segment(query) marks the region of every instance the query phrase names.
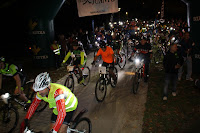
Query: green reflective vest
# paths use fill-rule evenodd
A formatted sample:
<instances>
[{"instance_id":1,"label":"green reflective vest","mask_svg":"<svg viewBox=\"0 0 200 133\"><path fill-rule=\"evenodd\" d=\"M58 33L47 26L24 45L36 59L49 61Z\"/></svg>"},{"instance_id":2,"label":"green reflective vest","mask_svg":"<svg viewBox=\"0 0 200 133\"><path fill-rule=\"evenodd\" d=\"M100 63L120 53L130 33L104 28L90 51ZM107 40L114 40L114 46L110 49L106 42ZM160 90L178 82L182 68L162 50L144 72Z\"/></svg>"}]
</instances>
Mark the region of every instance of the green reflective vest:
<instances>
[{"instance_id":1,"label":"green reflective vest","mask_svg":"<svg viewBox=\"0 0 200 133\"><path fill-rule=\"evenodd\" d=\"M66 87L62 85L54 83L51 83L51 88L49 92L48 97L41 97L43 96L39 95L39 92L37 92L37 96L41 99L44 100L44 101L49 103L49 108L54 108L53 111L54 114L57 115L58 115L58 113L56 105L56 101L54 97L55 91L58 89L62 89L64 93L65 102L65 106L66 112L74 111L77 107L78 103L78 101L74 94Z\"/></svg>"}]
</instances>

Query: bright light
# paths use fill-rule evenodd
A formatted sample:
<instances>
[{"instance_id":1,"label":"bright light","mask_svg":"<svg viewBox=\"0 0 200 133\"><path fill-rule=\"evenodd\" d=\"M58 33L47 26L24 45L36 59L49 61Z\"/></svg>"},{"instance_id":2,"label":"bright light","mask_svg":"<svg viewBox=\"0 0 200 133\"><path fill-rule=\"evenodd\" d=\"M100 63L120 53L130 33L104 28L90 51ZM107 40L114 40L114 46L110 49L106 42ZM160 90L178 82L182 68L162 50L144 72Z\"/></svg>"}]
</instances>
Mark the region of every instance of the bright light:
<instances>
[{"instance_id":1,"label":"bright light","mask_svg":"<svg viewBox=\"0 0 200 133\"><path fill-rule=\"evenodd\" d=\"M138 59L135 59L135 63L138 64L140 63L140 59L136 58Z\"/></svg>"},{"instance_id":2,"label":"bright light","mask_svg":"<svg viewBox=\"0 0 200 133\"><path fill-rule=\"evenodd\" d=\"M172 37L173 42L175 39L175 37Z\"/></svg>"},{"instance_id":3,"label":"bright light","mask_svg":"<svg viewBox=\"0 0 200 133\"><path fill-rule=\"evenodd\" d=\"M137 29L138 30L140 30L139 26Z\"/></svg>"},{"instance_id":4,"label":"bright light","mask_svg":"<svg viewBox=\"0 0 200 133\"><path fill-rule=\"evenodd\" d=\"M117 22L114 22L114 24L117 24Z\"/></svg>"},{"instance_id":5,"label":"bright light","mask_svg":"<svg viewBox=\"0 0 200 133\"><path fill-rule=\"evenodd\" d=\"M147 24L146 26L148 27L150 25Z\"/></svg>"},{"instance_id":6,"label":"bright light","mask_svg":"<svg viewBox=\"0 0 200 133\"><path fill-rule=\"evenodd\" d=\"M119 21L119 25L123 25L123 22Z\"/></svg>"},{"instance_id":7,"label":"bright light","mask_svg":"<svg viewBox=\"0 0 200 133\"><path fill-rule=\"evenodd\" d=\"M160 11L157 13L160 14Z\"/></svg>"},{"instance_id":8,"label":"bright light","mask_svg":"<svg viewBox=\"0 0 200 133\"><path fill-rule=\"evenodd\" d=\"M110 25L113 23L109 22L109 26Z\"/></svg>"},{"instance_id":9,"label":"bright light","mask_svg":"<svg viewBox=\"0 0 200 133\"><path fill-rule=\"evenodd\" d=\"M173 27L170 27L170 30L173 30Z\"/></svg>"},{"instance_id":10,"label":"bright light","mask_svg":"<svg viewBox=\"0 0 200 133\"><path fill-rule=\"evenodd\" d=\"M135 22L136 21L139 19L135 18Z\"/></svg>"},{"instance_id":11,"label":"bright light","mask_svg":"<svg viewBox=\"0 0 200 133\"><path fill-rule=\"evenodd\" d=\"M6 93L2 95L2 98L7 99L9 97L9 93Z\"/></svg>"},{"instance_id":12,"label":"bright light","mask_svg":"<svg viewBox=\"0 0 200 133\"><path fill-rule=\"evenodd\" d=\"M110 27L113 27L113 24L111 24Z\"/></svg>"},{"instance_id":13,"label":"bright light","mask_svg":"<svg viewBox=\"0 0 200 133\"><path fill-rule=\"evenodd\" d=\"M126 15L128 15L128 12L126 12Z\"/></svg>"},{"instance_id":14,"label":"bright light","mask_svg":"<svg viewBox=\"0 0 200 133\"><path fill-rule=\"evenodd\" d=\"M120 9L122 8L118 8L118 11L122 10Z\"/></svg>"},{"instance_id":15,"label":"bright light","mask_svg":"<svg viewBox=\"0 0 200 133\"><path fill-rule=\"evenodd\" d=\"M99 64L99 67L103 66L101 65L103 64Z\"/></svg>"}]
</instances>

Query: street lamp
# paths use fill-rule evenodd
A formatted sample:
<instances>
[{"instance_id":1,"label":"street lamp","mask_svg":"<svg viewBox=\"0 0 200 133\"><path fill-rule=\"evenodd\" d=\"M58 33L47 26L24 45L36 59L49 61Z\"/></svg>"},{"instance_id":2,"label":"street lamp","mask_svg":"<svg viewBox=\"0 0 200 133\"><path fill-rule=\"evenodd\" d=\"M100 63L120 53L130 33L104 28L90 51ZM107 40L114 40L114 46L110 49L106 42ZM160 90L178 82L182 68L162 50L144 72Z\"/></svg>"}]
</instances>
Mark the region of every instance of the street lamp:
<instances>
[{"instance_id":1,"label":"street lamp","mask_svg":"<svg viewBox=\"0 0 200 133\"><path fill-rule=\"evenodd\" d=\"M128 15L128 12L126 12L126 15Z\"/></svg>"},{"instance_id":2,"label":"street lamp","mask_svg":"<svg viewBox=\"0 0 200 133\"><path fill-rule=\"evenodd\" d=\"M118 11L122 10L120 9L122 8L118 8Z\"/></svg>"},{"instance_id":3,"label":"street lamp","mask_svg":"<svg viewBox=\"0 0 200 133\"><path fill-rule=\"evenodd\" d=\"M157 13L160 14L160 11Z\"/></svg>"}]
</instances>

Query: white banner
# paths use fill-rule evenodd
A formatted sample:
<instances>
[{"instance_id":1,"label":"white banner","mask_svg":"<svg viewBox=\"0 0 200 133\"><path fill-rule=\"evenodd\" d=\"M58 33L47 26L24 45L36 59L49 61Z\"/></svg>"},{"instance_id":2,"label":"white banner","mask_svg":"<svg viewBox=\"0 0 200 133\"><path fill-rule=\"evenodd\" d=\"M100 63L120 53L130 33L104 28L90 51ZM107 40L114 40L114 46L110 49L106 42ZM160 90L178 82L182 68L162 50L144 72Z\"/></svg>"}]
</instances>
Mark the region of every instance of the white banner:
<instances>
[{"instance_id":1,"label":"white banner","mask_svg":"<svg viewBox=\"0 0 200 133\"><path fill-rule=\"evenodd\" d=\"M77 0L77 4L78 12L79 17L90 16L104 14L110 13L114 13L118 12L118 0Z\"/></svg>"}]
</instances>

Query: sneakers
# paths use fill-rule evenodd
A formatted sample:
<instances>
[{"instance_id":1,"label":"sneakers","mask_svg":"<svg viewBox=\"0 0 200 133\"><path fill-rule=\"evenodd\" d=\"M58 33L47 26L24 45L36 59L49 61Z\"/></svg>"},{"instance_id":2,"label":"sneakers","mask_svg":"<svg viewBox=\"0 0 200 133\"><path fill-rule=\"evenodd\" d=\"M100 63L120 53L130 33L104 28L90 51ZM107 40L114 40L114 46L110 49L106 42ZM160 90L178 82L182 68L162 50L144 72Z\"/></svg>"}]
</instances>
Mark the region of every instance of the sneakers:
<instances>
[{"instance_id":1,"label":"sneakers","mask_svg":"<svg viewBox=\"0 0 200 133\"><path fill-rule=\"evenodd\" d=\"M193 80L192 78L186 78L186 80L190 81L194 81Z\"/></svg>"},{"instance_id":2,"label":"sneakers","mask_svg":"<svg viewBox=\"0 0 200 133\"><path fill-rule=\"evenodd\" d=\"M25 103L31 103L31 100L29 100Z\"/></svg>"},{"instance_id":3,"label":"sneakers","mask_svg":"<svg viewBox=\"0 0 200 133\"><path fill-rule=\"evenodd\" d=\"M167 97L165 95L163 98L163 101L166 101L167 99Z\"/></svg>"},{"instance_id":4,"label":"sneakers","mask_svg":"<svg viewBox=\"0 0 200 133\"><path fill-rule=\"evenodd\" d=\"M176 92L172 92L172 96L176 97L174 96L176 96Z\"/></svg>"}]
</instances>

